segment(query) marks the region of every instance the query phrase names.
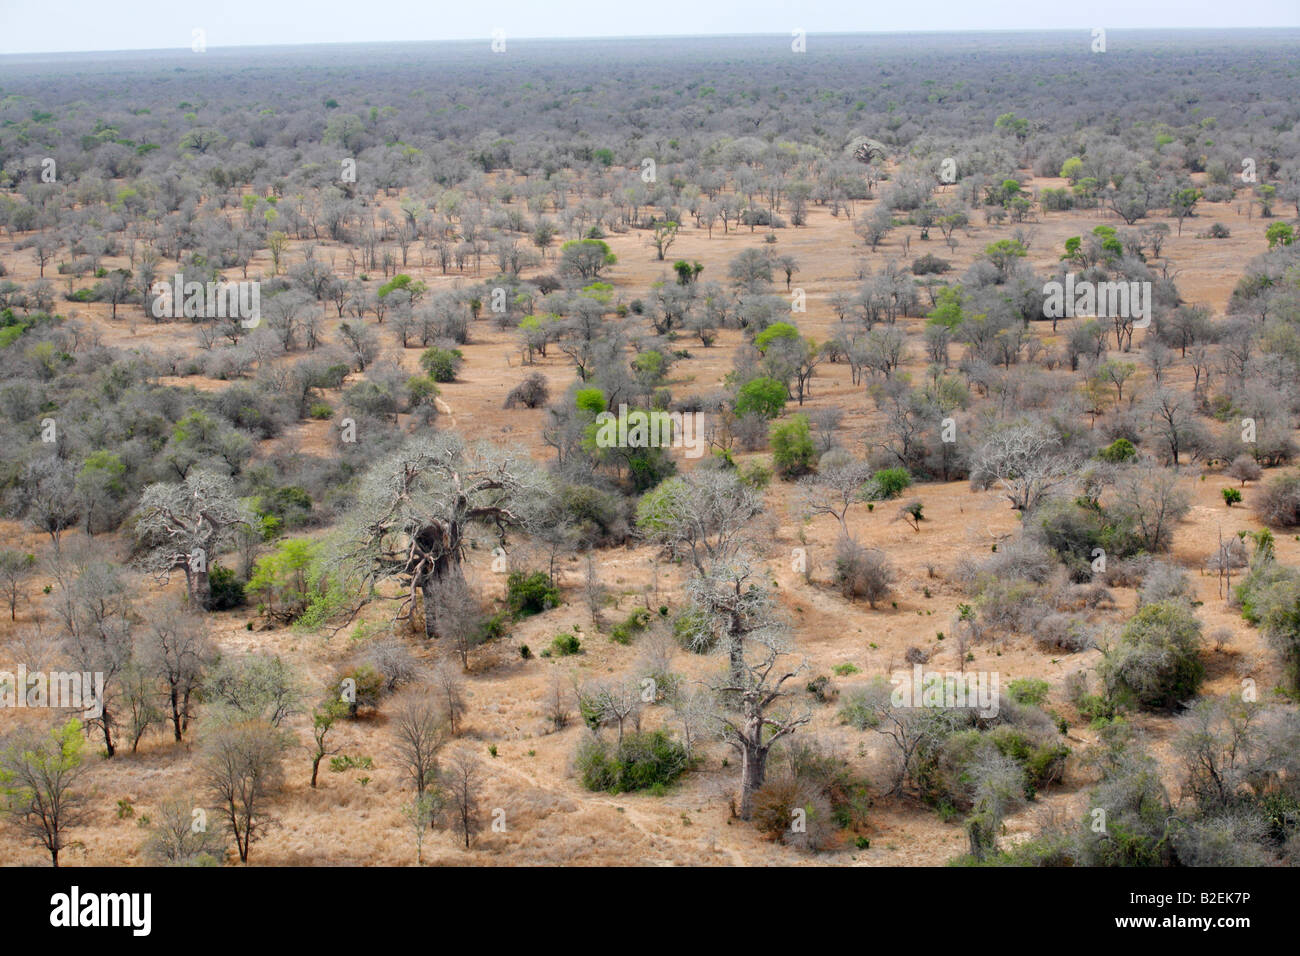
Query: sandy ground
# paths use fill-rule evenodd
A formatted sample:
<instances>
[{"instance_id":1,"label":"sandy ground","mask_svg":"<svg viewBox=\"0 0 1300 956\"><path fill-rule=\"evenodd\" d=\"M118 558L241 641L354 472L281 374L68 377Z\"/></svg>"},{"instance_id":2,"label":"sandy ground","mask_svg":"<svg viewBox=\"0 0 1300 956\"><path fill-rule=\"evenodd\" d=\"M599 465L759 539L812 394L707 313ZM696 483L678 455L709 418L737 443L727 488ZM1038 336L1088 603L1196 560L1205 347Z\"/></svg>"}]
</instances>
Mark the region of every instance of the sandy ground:
<instances>
[{"instance_id":1,"label":"sandy ground","mask_svg":"<svg viewBox=\"0 0 1300 956\"><path fill-rule=\"evenodd\" d=\"M570 761L582 727L550 733L545 701L553 676L608 677L628 670L641 652L599 635L577 591L583 564L575 557L561 563L567 603L519 625L509 639L480 651L466 680L469 708L464 741L484 757L486 810L504 812L505 832L486 832L469 853L440 833L425 845L426 864L747 864L940 865L966 848L962 827L907 803L878 804L871 812L866 851L851 845L814 857L765 841L752 827L730 819L729 803L738 776L733 755L721 744L707 745L701 765L666 796L589 794L572 775ZM956 668L956 652L935 637L949 627L962 593L948 577L960 558L987 556L992 542L1018 528L1017 515L994 493L973 493L965 483L920 485L908 495L923 500L927 519L918 532L893 519L894 507L851 511L850 524L865 543L885 549L900 571L894 605L849 604L825 586L835 537L832 518L805 525L793 511L792 486L774 482L766 497L774 528L768 566L812 678L846 662L862 669L838 687L898 668L911 645L935 651L930 668ZM414 846L399 808L409 798L397 767L383 712L346 726L338 736L346 753L373 757L373 772L322 773L318 790L309 789L309 755L301 748L286 761L288 785L273 807L280 824L252 849L253 865L400 865L414 862ZM1259 635L1223 604L1214 578L1197 573L1218 538L1253 526L1248 485L1243 506L1226 509L1218 492L1229 480L1189 470L1186 483L1194 508L1175 536L1174 557L1194 573L1206 634L1225 626L1233 635L1220 650L1206 649L1210 693L1228 693L1253 676L1266 700L1280 673ZM912 234L908 261L928 251L951 260L957 277L985 245L1013 231L974 224L953 251L901 227L873 254L854 237L850 220L816 208L805 228L780 230L777 252L793 254L802 265L792 284L807 292L808 313L796 317L801 328L821 341L836 321L826 302L834 291L855 289L859 259L876 267L901 255L903 235ZM194 786L193 751L160 735L147 738L138 753L94 760L92 814L66 864L137 864L143 835L136 820L117 817L118 800L128 799L144 814L175 786ZM474 326L461 379L442 387L443 421L466 434L518 444L545 461L541 410L502 411L503 396L526 374L514 336L483 321ZM1245 261L1265 249L1262 222L1248 222L1233 206L1204 204L1165 247L1185 300L1209 304L1219 317ZM212 616L222 649L275 651L312 679L322 679L350 653L350 637L245 628L256 614L245 609ZM681 607L681 569L657 563L653 550L637 546L600 555L601 580L619 595L620 608L606 611L606 625L636 605ZM998 671L1003 685L1021 675L1046 678L1053 688L1049 705L1074 718L1061 689L1067 673L1094 664L1097 651L1054 658L1013 637L994 645L975 646L971 669ZM842 407L842 444L858 449L881 435L881 417L845 365L822 365L806 408ZM107 306L60 303L118 349L195 350L193 330L185 325L108 318ZM703 261L705 278L725 281L726 263L743 248L763 245L764 229L712 234L686 227L668 257ZM619 261L609 274L623 302L636 297L669 272L640 233L611 236ZM731 330L710 350L686 342L692 357L675 365L670 385L676 395L718 388L742 336ZM881 764L883 738L839 725L835 705L816 705L809 734L835 746L866 774ZM1051 213L1035 225L1029 261L1040 271L1055 265L1065 238L1118 219ZM1078 805L1088 785L1072 765L1064 783L1007 820L1008 840L1031 833L1042 814ZM565 659L519 659L518 644L540 649L560 630L578 631L586 653ZM330 422L299 423L283 436L308 453L325 453ZM38 591L15 625L0 620L0 643L42 619L49 625L49 599ZM45 857L0 824L4 862L39 865ZM558 395L574 375L564 356L557 351L537 364ZM17 282L36 278L29 253L15 253L6 236L0 254ZM505 584L477 551L471 558L472 575L488 594L501 594ZM1155 753L1166 755L1171 720L1139 718ZM918 381L924 372L920 318L902 321L914 343L908 369ZM6 539L36 550L45 544L28 530L8 521L0 526ZM405 270L437 287L476 281L414 266ZM1134 605L1134 592L1116 588L1118 608L1098 618L1120 625ZM681 653L674 666L696 678L716 662ZM1194 238L1216 220L1230 226L1232 238L1218 241ZM812 584L790 564L793 547L807 548ZM1078 753L1094 735L1075 719L1069 744ZM1278 558L1294 564L1300 543L1280 535ZM433 662L448 651L412 640L416 655ZM654 706L644 718L649 727L672 721L668 709ZM160 590L141 577L140 602L145 612ZM175 384L217 390L225 384L187 376ZM374 604L365 615L377 623L391 607ZM310 740L304 716L293 722L301 741ZM419 349L408 349L402 363L415 371ZM265 258L250 266L250 278L271 267Z\"/></svg>"}]
</instances>

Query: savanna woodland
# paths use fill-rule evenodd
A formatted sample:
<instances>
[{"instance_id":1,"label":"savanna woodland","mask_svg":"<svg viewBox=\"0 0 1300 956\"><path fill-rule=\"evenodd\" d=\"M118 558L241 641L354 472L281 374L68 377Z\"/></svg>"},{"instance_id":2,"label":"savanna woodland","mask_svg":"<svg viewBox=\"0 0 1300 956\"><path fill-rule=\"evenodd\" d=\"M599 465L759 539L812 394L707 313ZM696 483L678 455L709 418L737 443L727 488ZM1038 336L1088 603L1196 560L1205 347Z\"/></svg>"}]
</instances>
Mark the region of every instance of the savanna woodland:
<instances>
[{"instance_id":1,"label":"savanna woodland","mask_svg":"<svg viewBox=\"0 0 1300 956\"><path fill-rule=\"evenodd\" d=\"M1115 32L1102 52L1086 33L831 36L674 39L477 42L8 57L0 61L0 804L0 857L9 865L783 864L1177 866L1300 862L1300 241L1300 33L1285 31Z\"/></svg>"}]
</instances>

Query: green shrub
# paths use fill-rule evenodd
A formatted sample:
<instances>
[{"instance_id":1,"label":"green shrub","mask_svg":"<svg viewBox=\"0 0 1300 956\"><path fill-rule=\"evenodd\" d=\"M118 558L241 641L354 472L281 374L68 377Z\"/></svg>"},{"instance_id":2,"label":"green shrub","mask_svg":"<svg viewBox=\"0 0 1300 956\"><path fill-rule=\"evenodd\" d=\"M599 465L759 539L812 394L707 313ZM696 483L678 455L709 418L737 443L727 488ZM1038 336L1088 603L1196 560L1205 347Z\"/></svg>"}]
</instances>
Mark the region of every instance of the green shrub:
<instances>
[{"instance_id":1,"label":"green shrub","mask_svg":"<svg viewBox=\"0 0 1300 956\"><path fill-rule=\"evenodd\" d=\"M812 470L816 460L816 453L807 417L799 413L787 422L773 424L769 435L774 464L783 478L792 479L806 474Z\"/></svg>"},{"instance_id":2,"label":"green shrub","mask_svg":"<svg viewBox=\"0 0 1300 956\"><path fill-rule=\"evenodd\" d=\"M552 653L556 656L568 656L578 654L581 646L580 641L575 635L565 632L555 636L552 642Z\"/></svg>"},{"instance_id":3,"label":"green shrub","mask_svg":"<svg viewBox=\"0 0 1300 956\"><path fill-rule=\"evenodd\" d=\"M513 618L517 619L537 614L556 607L560 602L560 590L551 583L548 575L541 571L527 572L517 571L510 573L507 579L506 603Z\"/></svg>"},{"instance_id":4,"label":"green shrub","mask_svg":"<svg viewBox=\"0 0 1300 956\"><path fill-rule=\"evenodd\" d=\"M872 477L872 497L878 500L892 499L901 494L912 482L911 476L905 468L896 467L878 470Z\"/></svg>"},{"instance_id":5,"label":"green shrub","mask_svg":"<svg viewBox=\"0 0 1300 956\"><path fill-rule=\"evenodd\" d=\"M662 731L626 734L621 742L613 744L594 736L586 737L579 746L574 763L587 790L617 793L649 789L660 789L672 783L690 765L685 748Z\"/></svg>"},{"instance_id":6,"label":"green shrub","mask_svg":"<svg viewBox=\"0 0 1300 956\"><path fill-rule=\"evenodd\" d=\"M1240 490L1234 487L1227 487L1220 490L1226 504L1229 508L1234 504L1239 503L1244 499Z\"/></svg>"},{"instance_id":7,"label":"green shrub","mask_svg":"<svg viewBox=\"0 0 1300 956\"><path fill-rule=\"evenodd\" d=\"M761 461L755 459L747 462L738 469L738 480L757 491L762 491L769 485L773 476L773 470Z\"/></svg>"},{"instance_id":8,"label":"green shrub","mask_svg":"<svg viewBox=\"0 0 1300 956\"><path fill-rule=\"evenodd\" d=\"M355 696L347 701L349 716L355 717L360 707L374 708L378 706L386 687L386 677L369 663L361 663L342 672L335 684L336 697L342 699L343 681L350 679L354 682Z\"/></svg>"},{"instance_id":9,"label":"green shrub","mask_svg":"<svg viewBox=\"0 0 1300 956\"><path fill-rule=\"evenodd\" d=\"M646 629L649 625L651 618L650 612L643 608L634 610L624 621L614 625L610 632L611 639L617 643L625 645L630 644L636 634Z\"/></svg>"},{"instance_id":10,"label":"green shrub","mask_svg":"<svg viewBox=\"0 0 1300 956\"><path fill-rule=\"evenodd\" d=\"M509 611L501 611L495 614L483 617L479 622L477 638L473 643L477 645L492 640L502 638L508 634L511 615Z\"/></svg>"},{"instance_id":11,"label":"green shrub","mask_svg":"<svg viewBox=\"0 0 1300 956\"><path fill-rule=\"evenodd\" d=\"M1097 458L1110 463L1122 463L1135 457L1137 453L1135 446L1126 438L1121 437L1117 439L1108 446L1097 453Z\"/></svg>"},{"instance_id":12,"label":"green shrub","mask_svg":"<svg viewBox=\"0 0 1300 956\"><path fill-rule=\"evenodd\" d=\"M1047 698L1050 687L1047 681L1036 678L1020 678L1011 681L1008 686L1008 693L1012 700L1018 703L1028 705L1041 705Z\"/></svg>"},{"instance_id":13,"label":"green shrub","mask_svg":"<svg viewBox=\"0 0 1300 956\"><path fill-rule=\"evenodd\" d=\"M1099 668L1110 698L1120 704L1135 704L1148 710L1169 710L1194 697L1205 675L1205 668L1200 658L1201 624L1183 602L1167 601L1148 604L1139 609L1122 631L1118 645L1106 651Z\"/></svg>"},{"instance_id":14,"label":"green shrub","mask_svg":"<svg viewBox=\"0 0 1300 956\"><path fill-rule=\"evenodd\" d=\"M741 386L737 393L734 410L738 418L750 413L757 413L769 419L775 418L783 410L788 397L788 390L785 384L774 379L763 377L758 377Z\"/></svg>"},{"instance_id":15,"label":"green shrub","mask_svg":"<svg viewBox=\"0 0 1300 956\"><path fill-rule=\"evenodd\" d=\"M246 604L245 584L238 579L234 570L213 564L209 571L209 602L211 610L227 610Z\"/></svg>"},{"instance_id":16,"label":"green shrub","mask_svg":"<svg viewBox=\"0 0 1300 956\"><path fill-rule=\"evenodd\" d=\"M458 349L446 349L438 347L431 347L421 355L420 364L435 382L453 382L463 362L463 353Z\"/></svg>"}]
</instances>

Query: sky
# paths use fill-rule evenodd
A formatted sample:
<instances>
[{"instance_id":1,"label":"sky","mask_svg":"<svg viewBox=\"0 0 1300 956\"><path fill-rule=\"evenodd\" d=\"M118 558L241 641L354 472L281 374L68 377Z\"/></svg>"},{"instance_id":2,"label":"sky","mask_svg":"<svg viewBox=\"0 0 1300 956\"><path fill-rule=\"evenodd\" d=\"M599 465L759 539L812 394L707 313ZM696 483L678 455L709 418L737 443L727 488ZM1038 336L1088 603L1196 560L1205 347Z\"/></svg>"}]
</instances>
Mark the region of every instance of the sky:
<instances>
[{"instance_id":1,"label":"sky","mask_svg":"<svg viewBox=\"0 0 1300 956\"><path fill-rule=\"evenodd\" d=\"M194 30L202 30L208 47L350 42L490 39L496 29L514 38L748 34L788 34L798 28L810 33L1067 29L1300 27L1300 0L1251 0L1240 4L1217 0L1091 0L1082 11L1078 4L1031 0L920 0L908 2L869 0L475 0L450 4L439 0L218 0L181 4L171 0L63 0L51 6L31 0L0 0L0 54L178 48L191 49Z\"/></svg>"}]
</instances>

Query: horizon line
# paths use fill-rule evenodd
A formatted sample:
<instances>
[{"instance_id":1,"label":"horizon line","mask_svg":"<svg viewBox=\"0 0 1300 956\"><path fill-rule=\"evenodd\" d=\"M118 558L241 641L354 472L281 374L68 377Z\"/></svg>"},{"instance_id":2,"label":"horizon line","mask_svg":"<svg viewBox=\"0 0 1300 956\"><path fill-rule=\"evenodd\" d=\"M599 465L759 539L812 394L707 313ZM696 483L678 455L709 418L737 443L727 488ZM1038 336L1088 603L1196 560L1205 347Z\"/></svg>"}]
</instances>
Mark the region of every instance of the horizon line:
<instances>
[{"instance_id":1,"label":"horizon line","mask_svg":"<svg viewBox=\"0 0 1300 956\"><path fill-rule=\"evenodd\" d=\"M204 52L317 47L369 46L403 46L449 44L490 43L494 36L489 33L468 37L390 40L320 40L297 42L287 41L206 46ZM804 31L807 36L838 37L957 36L1089 33L1092 27L1063 28L940 29L909 29L866 31ZM655 40L702 40L792 37L793 31L773 32L696 34L692 33L629 34L623 35L505 36L508 43ZM1247 26L1143 26L1105 27L1108 33L1242 33L1272 30L1283 31L1300 31L1300 24L1259 24ZM180 45L172 47L129 48L0 52L0 58L194 52L188 47Z\"/></svg>"}]
</instances>

